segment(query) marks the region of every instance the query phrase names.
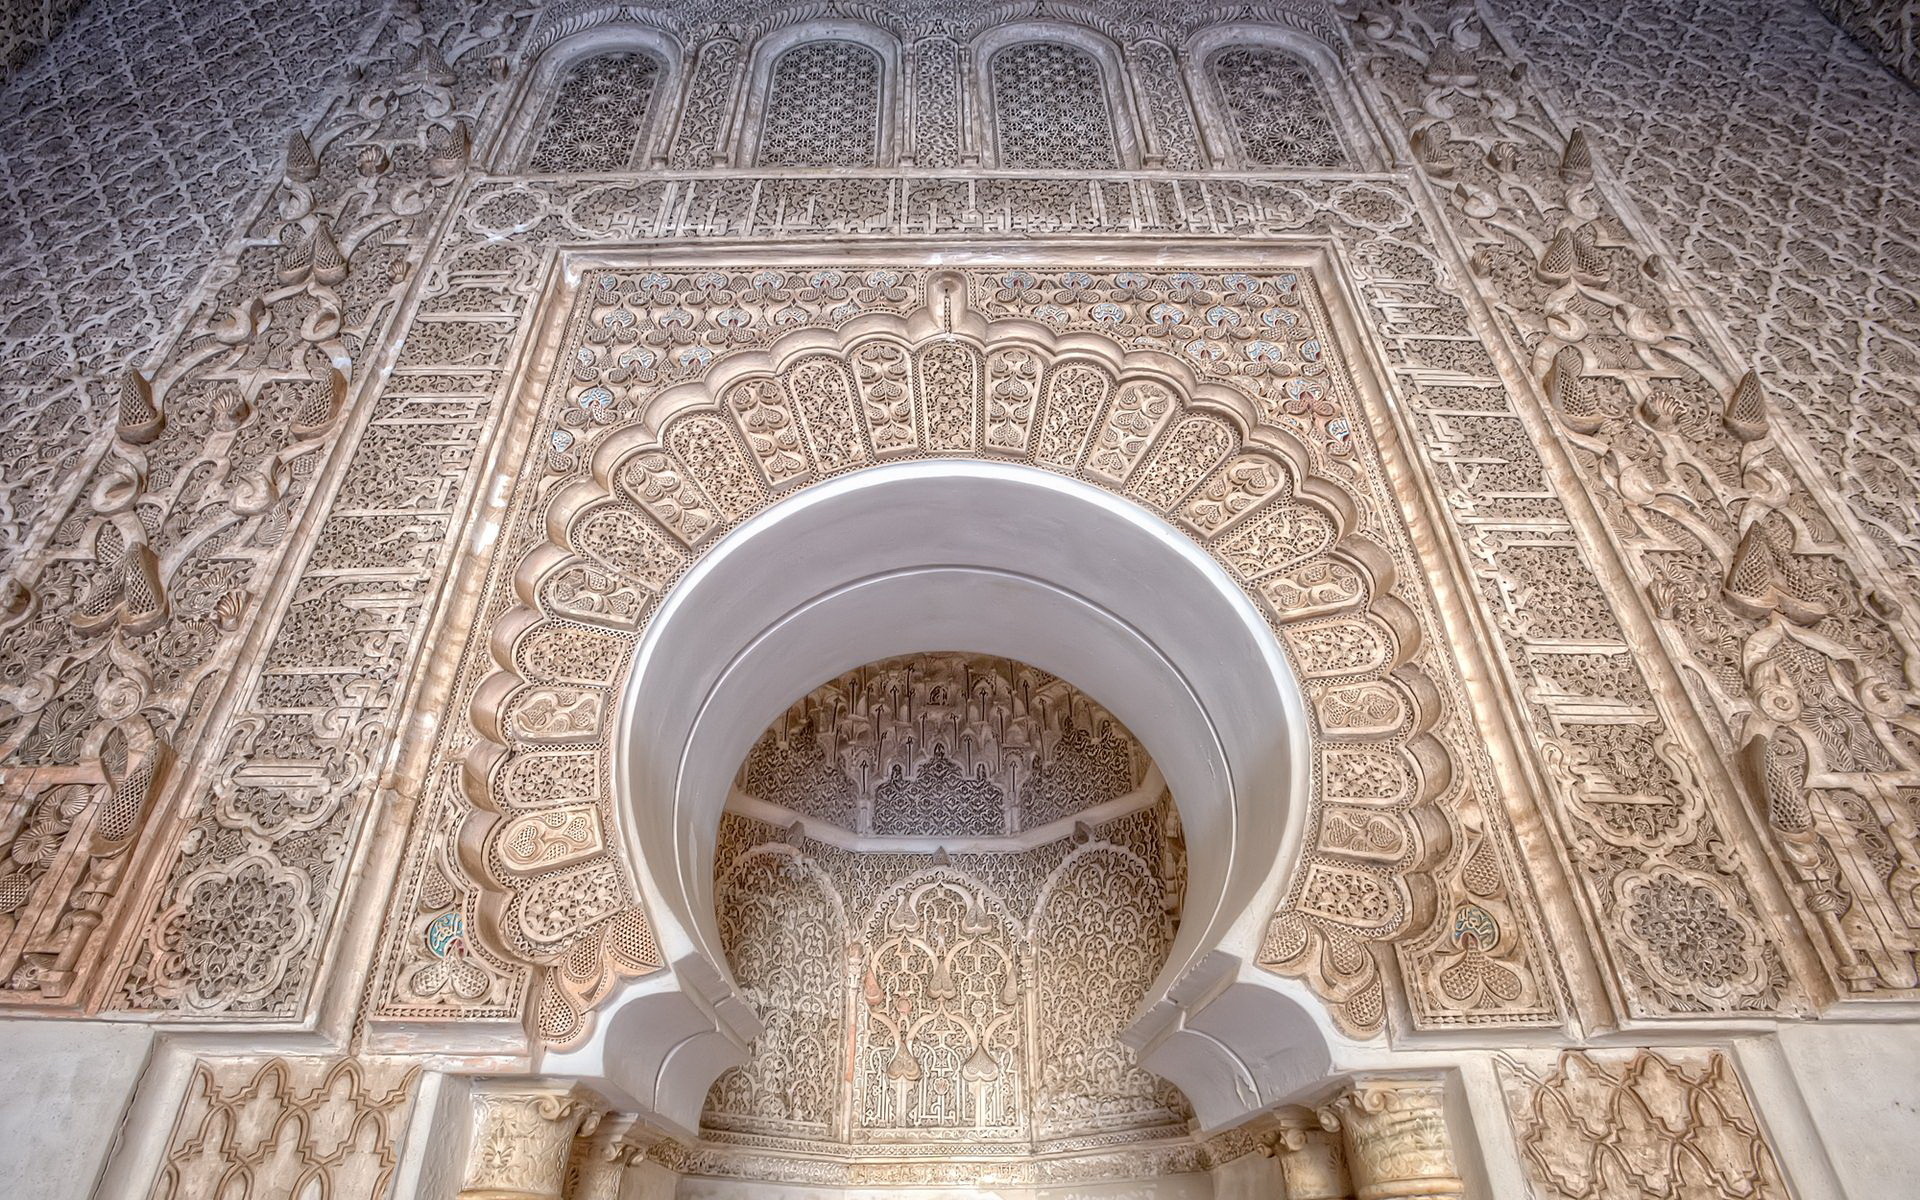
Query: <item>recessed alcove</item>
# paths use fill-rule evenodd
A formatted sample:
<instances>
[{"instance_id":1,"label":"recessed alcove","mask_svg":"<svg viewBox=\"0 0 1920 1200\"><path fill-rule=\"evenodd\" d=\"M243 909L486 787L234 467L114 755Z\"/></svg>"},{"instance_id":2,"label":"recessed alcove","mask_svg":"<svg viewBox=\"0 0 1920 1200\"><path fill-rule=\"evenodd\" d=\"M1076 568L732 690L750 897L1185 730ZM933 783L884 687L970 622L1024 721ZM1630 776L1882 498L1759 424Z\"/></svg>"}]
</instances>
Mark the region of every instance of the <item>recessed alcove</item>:
<instances>
[{"instance_id":1,"label":"recessed alcove","mask_svg":"<svg viewBox=\"0 0 1920 1200\"><path fill-rule=\"evenodd\" d=\"M782 713L746 754L722 819L713 880L720 939L738 991L762 1024L744 1062L715 1081L701 1115L700 1140L682 1164L690 1173L792 1182L976 1186L1188 1174L1201 1165L1188 1102L1174 1085L1147 1072L1122 1038L1164 963L1179 919L1187 854L1172 796L1146 749L1104 706L1060 677L1012 659L938 651L872 662L814 688Z\"/></svg>"}]
</instances>

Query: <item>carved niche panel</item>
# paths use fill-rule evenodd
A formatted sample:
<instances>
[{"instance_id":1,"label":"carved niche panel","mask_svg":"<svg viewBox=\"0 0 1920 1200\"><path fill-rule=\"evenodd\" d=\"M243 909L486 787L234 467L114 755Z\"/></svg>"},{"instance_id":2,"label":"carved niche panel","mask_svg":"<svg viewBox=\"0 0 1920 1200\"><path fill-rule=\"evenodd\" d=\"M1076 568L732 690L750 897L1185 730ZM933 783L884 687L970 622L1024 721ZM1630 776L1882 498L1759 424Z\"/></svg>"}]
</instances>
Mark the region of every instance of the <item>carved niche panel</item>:
<instances>
[{"instance_id":1,"label":"carved niche panel","mask_svg":"<svg viewBox=\"0 0 1920 1200\"><path fill-rule=\"evenodd\" d=\"M1081 1167L1092 1175L1105 1169L1097 1155L1130 1143L1184 1142L1190 1111L1177 1090L1145 1073L1119 1037L1165 959L1175 925L1184 851L1169 797L1137 797L1134 811L1035 847L961 853L903 853L867 837L835 845L731 813L723 818L716 882L723 944L745 995L766 1024L744 1064L717 1080L702 1118L703 1143L690 1152L699 1173L767 1178L753 1152L775 1149L820 1165L773 1173L825 1170L853 1179L931 1182L929 1156L986 1156L988 1172L1031 1178L1034 1154L1096 1155Z\"/></svg>"},{"instance_id":2,"label":"carved niche panel","mask_svg":"<svg viewBox=\"0 0 1920 1200\"><path fill-rule=\"evenodd\" d=\"M464 801L439 819L466 825L459 920L482 931L486 952L540 968L537 1035L570 1040L618 973L650 969L644 920L611 856L606 711L655 599L732 524L809 481L902 455L960 454L1007 458L1074 475L1145 504L1213 553L1272 622L1311 699L1317 749L1308 859L1267 943L1266 962L1313 980L1352 1029L1378 1030L1387 1008L1375 947L1418 934L1407 952L1422 1023L1554 1022L1558 1010L1530 914L1516 898L1495 782L1401 527L1397 502L1330 342L1316 284L1302 272L1134 272L984 268L938 277L940 319L969 324L965 336L907 336L905 316L927 307L935 276L887 268L600 272L589 279L569 325L566 367L550 391L479 628L512 630L494 657L471 643L463 688L482 736L466 753ZM720 355L760 347L773 364L661 420L648 407L665 386L702 379ZM441 914L411 906L388 977L410 979L424 957L419 931ZM789 328L831 329L858 316L862 335L838 350L783 338ZM1427 879L1445 863L1444 905ZM419 883L406 883L401 904L420 905ZM1053 339L1071 330L1080 349L1064 352Z\"/></svg>"},{"instance_id":3,"label":"carved niche panel","mask_svg":"<svg viewBox=\"0 0 1920 1200\"><path fill-rule=\"evenodd\" d=\"M1731 1060L1719 1050L1569 1050L1531 1066L1504 1054L1496 1061L1535 1200L1648 1200L1682 1195L1690 1200L1786 1200L1789 1192Z\"/></svg>"},{"instance_id":4,"label":"carved niche panel","mask_svg":"<svg viewBox=\"0 0 1920 1200\"><path fill-rule=\"evenodd\" d=\"M1121 799L1145 781L1146 753L1120 723L1091 699L1058 677L1018 663L952 654L931 654L880 662L835 679L799 700L754 746L742 769L738 787L747 794L859 835L948 837L1012 835Z\"/></svg>"},{"instance_id":5,"label":"carved niche panel","mask_svg":"<svg viewBox=\"0 0 1920 1200\"><path fill-rule=\"evenodd\" d=\"M1091 55L1069 44L1050 42L1027 42L1004 48L990 62L992 115L998 139L998 166L1041 169L1114 169L1120 165L1109 94L1099 64Z\"/></svg>"},{"instance_id":6,"label":"carved niche panel","mask_svg":"<svg viewBox=\"0 0 1920 1200\"><path fill-rule=\"evenodd\" d=\"M1245 164L1249 166L1308 167L1333 168L1353 165L1339 138L1314 73L1306 64L1282 50L1261 46L1241 46L1218 52L1209 62L1209 73L1218 90Z\"/></svg>"},{"instance_id":7,"label":"carved niche panel","mask_svg":"<svg viewBox=\"0 0 1920 1200\"><path fill-rule=\"evenodd\" d=\"M34 561L8 578L0 611L0 828L9 859L0 1000L43 1007L164 1009L188 1016L301 1018L324 954L314 952L342 896L359 820L378 782L379 714L399 706L394 684L415 647L404 631L463 492L460 415L437 409L439 436L422 437L415 404L367 395L427 240L426 233L467 166L484 68L472 56L454 68L405 5L356 84L377 102L330 95L310 129L245 137L285 148L270 202L251 208L230 257L211 272L151 372L117 369L97 407L110 429L69 475L66 506L43 525ZM226 178L218 202L173 197L164 172L123 165L143 204L113 224L118 234L188 247L197 237L170 225L181 214L230 212L251 158L228 158L222 104L196 96L186 51L152 74L180 85L149 111L159 141L215 155ZM273 88L295 56L255 47L252 15L223 13L247 27L226 52L260 61L261 113L274 113ZM471 9L440 30L469 55L515 25ZM316 577L265 628L258 601L310 566ZM14 178L49 203L85 173L64 163L45 186ZM155 287L173 287L174 265L154 259ZM97 259L129 302L148 300ZM6 171L27 171L32 156L0 155ZM291 8L279 32L309 38ZM305 520L316 496L329 505L324 519ZM305 99L313 84L302 75L285 81ZM92 239L77 205L72 229ZM198 140L177 130L214 125Z\"/></svg>"}]
</instances>

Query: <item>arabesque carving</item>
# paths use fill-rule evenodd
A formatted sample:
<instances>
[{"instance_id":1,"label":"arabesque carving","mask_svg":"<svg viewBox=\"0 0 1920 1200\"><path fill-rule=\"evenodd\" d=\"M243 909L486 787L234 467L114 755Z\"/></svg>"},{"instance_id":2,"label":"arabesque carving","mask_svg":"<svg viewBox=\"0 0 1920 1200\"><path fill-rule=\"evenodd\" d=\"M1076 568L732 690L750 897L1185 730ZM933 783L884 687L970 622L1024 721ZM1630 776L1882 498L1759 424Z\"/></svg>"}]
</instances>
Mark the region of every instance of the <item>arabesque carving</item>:
<instances>
[{"instance_id":1,"label":"arabesque carving","mask_svg":"<svg viewBox=\"0 0 1920 1200\"><path fill-rule=\"evenodd\" d=\"M929 654L876 663L823 685L795 703L753 748L741 770L739 790L802 817L831 824L850 833L881 836L990 837L1019 834L1124 798L1146 783L1147 753L1109 712L1064 680L1023 664L956 654Z\"/></svg>"},{"instance_id":2,"label":"arabesque carving","mask_svg":"<svg viewBox=\"0 0 1920 1200\"><path fill-rule=\"evenodd\" d=\"M480 926L497 953L568 968L546 973L535 1026L542 1037L567 1040L612 979L650 964L608 955L615 931L643 923L612 857L606 726L530 724L527 713L608 709L655 598L731 525L814 478L909 453L999 455L1082 476L1157 511L1212 552L1245 586L1292 655L1315 712L1319 801L1311 852L1269 943L1270 961L1316 980L1355 1029L1378 1029L1385 1016L1383 984L1369 947L1437 920L1429 871L1454 848L1421 812L1472 775L1431 731L1463 709L1427 636L1421 592L1405 583L1398 519L1323 337L1327 319L1306 275L985 270L961 274L743 270L598 274L584 290L550 431L538 435L545 527L562 540L525 551L493 644L497 672L475 690L474 722L487 738L468 753L465 777L476 810L461 838L467 865L481 886ZM1441 1001L1492 1014L1551 1013L1524 929L1506 903L1497 851L1486 850L1478 873L1469 969L1494 982ZM840 352L823 353L815 336L782 351L783 324L837 324L859 315L861 332ZM673 377L712 375L728 345L772 345L716 384L664 388ZM927 304L934 288L941 321L966 327L911 335L903 318ZM1113 348L1066 351L1056 339L1078 321ZM560 815L579 814L579 836L557 836ZM539 872L519 864L526 845L537 848Z\"/></svg>"},{"instance_id":3,"label":"arabesque carving","mask_svg":"<svg viewBox=\"0 0 1920 1200\"><path fill-rule=\"evenodd\" d=\"M711 1174L752 1173L737 1157L758 1147L827 1160L858 1177L906 1181L930 1155L987 1155L1010 1181L1033 1171L1032 1155L1097 1155L1133 1143L1185 1142L1190 1111L1177 1090L1146 1073L1120 1037L1164 961L1177 921L1184 862L1179 823L1165 792L1140 791L1094 826L1076 821L1068 834L1035 844L1004 837L998 848L903 852L885 836L815 842L796 820L789 828L729 812L723 819L715 882L721 935L735 979L764 1026L743 1065L720 1076L707 1099L700 1152ZM969 781L943 773L928 782L931 800L963 802ZM873 800L875 823L917 799L884 793ZM900 678L899 659L838 680ZM1039 676L1031 667L1008 663L1001 678ZM966 663L960 656L925 656L935 662Z\"/></svg>"},{"instance_id":4,"label":"arabesque carving","mask_svg":"<svg viewBox=\"0 0 1920 1200\"><path fill-rule=\"evenodd\" d=\"M1561 136L1470 12L1441 23L1405 4L1357 10L1356 25L1382 87L1394 98L1420 167L1439 187L1469 261L1565 450L1561 470L1587 490L1624 575L1639 592L1642 651L1672 656L1674 683L1696 700L1677 732L1692 749L1654 752L1669 765L1745 755L1744 797L1708 771L1695 786L1674 770L1670 779L1715 798L1701 814L1728 831L1704 842L1690 809L1595 797L1589 802L1619 832L1608 841L1624 849L1688 830L1703 868L1749 819L1771 834L1777 854L1746 853L1784 865L1799 916L1814 928L1827 977L1808 984L1847 993L1911 994L1920 921L1909 880L1920 861L1905 793L1917 783L1920 713L1913 619L1870 548L1855 540L1824 489L1799 468L1759 377L1717 351L1713 331L1639 244L1597 181L1592 148L1583 130ZM1652 984L1692 1008L1772 991L1754 959L1725 949L1755 939L1759 928L1727 903L1717 869L1628 869L1612 883ZM1573 843L1588 864L1599 850Z\"/></svg>"}]
</instances>

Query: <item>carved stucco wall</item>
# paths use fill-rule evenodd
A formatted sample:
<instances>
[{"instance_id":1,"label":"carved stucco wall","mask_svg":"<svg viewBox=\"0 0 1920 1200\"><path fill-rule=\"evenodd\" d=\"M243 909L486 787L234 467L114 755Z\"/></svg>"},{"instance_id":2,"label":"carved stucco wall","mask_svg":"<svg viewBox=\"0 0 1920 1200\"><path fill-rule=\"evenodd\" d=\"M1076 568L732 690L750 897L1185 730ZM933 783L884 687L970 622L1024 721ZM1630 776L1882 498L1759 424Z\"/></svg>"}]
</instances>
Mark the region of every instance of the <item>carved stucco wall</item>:
<instances>
[{"instance_id":1,"label":"carved stucco wall","mask_svg":"<svg viewBox=\"0 0 1920 1200\"><path fill-rule=\"evenodd\" d=\"M10 0L0 7L0 80L4 80L54 38L62 24L79 5L80 0Z\"/></svg>"},{"instance_id":2,"label":"carved stucco wall","mask_svg":"<svg viewBox=\"0 0 1920 1200\"><path fill-rule=\"evenodd\" d=\"M435 970L429 930L439 921L482 926L508 958L483 1004L535 985L542 1036L572 1040L615 979L656 965L621 949L646 920L613 871L610 705L658 597L728 529L782 493L850 469L909 456L981 454L1079 477L1164 515L1225 565L1275 626L1301 674L1325 743L1317 756L1314 848L1263 954L1273 964L1315 980L1355 1029L1377 1030L1386 1018L1385 981L1372 947L1417 927L1405 961L1422 979L1414 1020L1437 1023L1552 1023L1558 1004L1509 855L1502 803L1459 673L1405 541L1409 536L1351 382L1332 351L1330 319L1312 276L1300 271L1129 272L1054 266L943 273L861 266L776 269L724 265L594 273L567 319L561 362L529 438L480 619L450 626L464 663L435 753L441 764L465 763L458 790L445 766L430 771L435 818L417 839L392 932L382 1012L388 1020L462 1020L485 1014L476 997L422 993L411 981ZM1373 188L1334 185L1320 194L1333 220L1392 226L1408 219L1405 203ZM480 225L548 206L541 191L515 185L477 200ZM822 343L820 333L851 325L861 333L843 348ZM624 194L600 186L580 197L593 207ZM1753 970L1765 974L1764 951L1747 942Z\"/></svg>"},{"instance_id":3,"label":"carved stucco wall","mask_svg":"<svg viewBox=\"0 0 1920 1200\"><path fill-rule=\"evenodd\" d=\"M1819 0L1821 10L1844 29L1865 49L1883 64L1911 84L1920 85L1920 7L1911 0Z\"/></svg>"},{"instance_id":4,"label":"carved stucco wall","mask_svg":"<svg viewBox=\"0 0 1920 1200\"><path fill-rule=\"evenodd\" d=\"M1770 1L1634 0L1615 7L1556 2L1492 6L1554 98L1562 116L1581 125L1676 265L1754 362L1819 464L1910 588L1920 573L1914 477L1920 454L1920 217L1914 162L1920 159L1920 91L1901 86L1808 5Z\"/></svg>"},{"instance_id":5,"label":"carved stucco wall","mask_svg":"<svg viewBox=\"0 0 1920 1200\"><path fill-rule=\"evenodd\" d=\"M370 993L373 1023L518 1021L536 975L474 939L476 885L457 855L469 691L494 665L476 642L425 653L430 617L496 616L513 602L504 551L476 581L461 558L491 446L539 436L528 465L564 473L619 416L555 387L543 416L509 413L548 293L549 248L729 236L766 241L983 238L1007 245L1079 231L1111 243L1305 238L1335 247L1396 414L1323 394L1267 415L1306 437L1400 444L1397 491L1370 491L1385 533L1435 496L1420 568L1398 572L1426 654L1443 627L1486 661L1430 728L1454 748L1475 741L1454 723L1505 704L1534 756L1500 789L1477 756L1456 761L1448 795L1395 793L1384 820L1343 816L1320 826L1337 856L1375 850L1436 898L1357 935L1280 919L1266 958L1316 982L1355 1032L1521 1024L1576 1030L1619 1020L1808 1012L1838 997L1909 997L1916 987L1914 630L1915 100L1805 7L1558 4L1496 14L1556 98L1555 119L1468 9L1364 4L1346 26L1307 5L1272 15L1346 49L1362 102L1329 94L1346 148L1374 113L1409 169L1371 178L791 177L467 181L474 139L492 146L529 53L559 40L582 11L398 10L361 75L329 99L316 84L367 30L335 9L237 14L90 5L0 99L6 362L7 471L8 581L0 627L5 996L55 1012L161 1012L176 1020L310 1022L323 997L354 992L366 964L331 960L349 903L383 899L345 889L368 842L417 818ZM1212 17L1174 5L1100 16L1140 83L1122 122L1149 166L1199 167L1221 134L1180 84L1183 39ZM977 161L989 135L953 24L907 12L918 99L893 146L936 168ZM736 101L759 26L661 16L691 47L678 75L698 101L657 145L678 166L722 161L743 137ZM616 972L657 967L643 914L628 907L563 967L567 1029ZM696 334L637 305L655 354L730 353L758 336L683 279ZM1473 610L1435 615L1417 580L1442 557L1456 562ZM983 274L972 299L1028 321L1050 302L1093 331L1095 314L1049 295L993 297ZM398 736L419 711L443 713L441 745ZM100 98L150 81L167 102L115 105ZM1366 890L1329 886L1310 897L1322 917ZM538 510L509 512L502 545L529 538ZM284 153L284 179L262 190L249 179Z\"/></svg>"},{"instance_id":6,"label":"carved stucco wall","mask_svg":"<svg viewBox=\"0 0 1920 1200\"><path fill-rule=\"evenodd\" d=\"M11 571L24 543L46 541L46 506L65 504L113 404L113 376L125 363L140 361L176 324L189 290L219 258L275 173L288 129L307 119L364 41L377 3L305 4L282 0L216 5L175 4L165 0L99 0L79 5L64 22L51 20L55 4L45 4L53 37L7 83L0 95L0 414L0 574Z\"/></svg>"}]
</instances>

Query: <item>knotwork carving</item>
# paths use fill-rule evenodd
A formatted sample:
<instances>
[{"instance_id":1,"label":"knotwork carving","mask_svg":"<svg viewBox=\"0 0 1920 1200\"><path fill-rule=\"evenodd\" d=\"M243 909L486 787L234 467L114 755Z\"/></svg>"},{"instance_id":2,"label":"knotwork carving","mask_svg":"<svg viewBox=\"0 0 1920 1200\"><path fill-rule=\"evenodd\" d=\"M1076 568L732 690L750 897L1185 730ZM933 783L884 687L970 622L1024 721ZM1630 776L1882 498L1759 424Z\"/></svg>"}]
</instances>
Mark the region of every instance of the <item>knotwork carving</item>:
<instances>
[{"instance_id":1,"label":"knotwork carving","mask_svg":"<svg viewBox=\"0 0 1920 1200\"><path fill-rule=\"evenodd\" d=\"M418 1064L388 1059L289 1058L196 1060L150 1199L181 1200L217 1195L243 1200L266 1200L311 1189L318 1195L384 1197L391 1185L418 1072Z\"/></svg>"},{"instance_id":2,"label":"knotwork carving","mask_svg":"<svg viewBox=\"0 0 1920 1200\"><path fill-rule=\"evenodd\" d=\"M1788 1190L1731 1061L1719 1050L1566 1050L1547 1062L1502 1055L1496 1062L1536 1200L1598 1200L1602 1197L1645 1198L1682 1195L1707 1200L1783 1200Z\"/></svg>"}]
</instances>

